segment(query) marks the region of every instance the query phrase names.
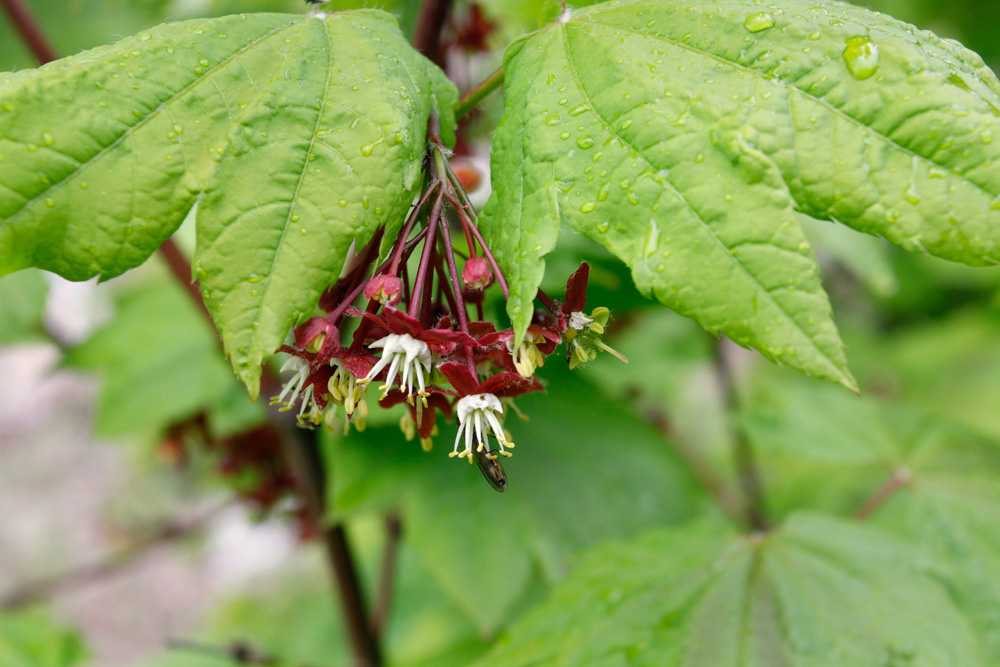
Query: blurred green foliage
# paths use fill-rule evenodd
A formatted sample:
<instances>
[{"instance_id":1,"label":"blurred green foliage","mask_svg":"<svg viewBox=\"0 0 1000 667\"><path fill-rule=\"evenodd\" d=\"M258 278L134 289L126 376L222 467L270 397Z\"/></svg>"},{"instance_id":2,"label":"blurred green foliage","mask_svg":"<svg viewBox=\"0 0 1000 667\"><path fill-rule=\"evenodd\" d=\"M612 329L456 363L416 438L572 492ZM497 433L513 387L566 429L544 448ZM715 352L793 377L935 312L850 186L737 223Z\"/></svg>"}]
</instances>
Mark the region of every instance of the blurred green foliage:
<instances>
[{"instance_id":1,"label":"blurred green foliage","mask_svg":"<svg viewBox=\"0 0 1000 667\"><path fill-rule=\"evenodd\" d=\"M89 653L76 633L66 630L58 624L42 609L31 609L25 611L0 613L0 663L6 667L71 667L81 664L89 658Z\"/></svg>"}]
</instances>

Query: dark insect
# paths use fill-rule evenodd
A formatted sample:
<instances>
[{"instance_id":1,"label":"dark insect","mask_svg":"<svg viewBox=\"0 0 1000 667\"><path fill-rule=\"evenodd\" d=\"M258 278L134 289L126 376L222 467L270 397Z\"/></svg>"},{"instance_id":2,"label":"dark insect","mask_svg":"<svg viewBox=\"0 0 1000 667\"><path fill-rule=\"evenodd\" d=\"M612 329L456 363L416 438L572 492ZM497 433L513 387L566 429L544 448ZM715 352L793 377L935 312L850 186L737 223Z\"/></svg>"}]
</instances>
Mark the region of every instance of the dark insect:
<instances>
[{"instance_id":1,"label":"dark insect","mask_svg":"<svg viewBox=\"0 0 1000 667\"><path fill-rule=\"evenodd\" d=\"M477 448L474 452L474 457L477 464L483 475L492 488L499 492L504 492L508 485L508 480L505 472L495 452L499 452L499 450L492 451L484 446L481 450Z\"/></svg>"}]
</instances>

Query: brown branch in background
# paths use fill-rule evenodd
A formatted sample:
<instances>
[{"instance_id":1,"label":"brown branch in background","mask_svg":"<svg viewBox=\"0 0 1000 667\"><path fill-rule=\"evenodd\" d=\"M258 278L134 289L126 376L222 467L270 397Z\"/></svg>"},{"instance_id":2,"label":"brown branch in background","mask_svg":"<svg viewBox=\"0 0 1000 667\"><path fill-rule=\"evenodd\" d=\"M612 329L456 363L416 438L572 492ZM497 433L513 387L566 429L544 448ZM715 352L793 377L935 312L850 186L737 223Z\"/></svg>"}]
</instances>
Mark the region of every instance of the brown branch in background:
<instances>
[{"instance_id":1,"label":"brown branch in background","mask_svg":"<svg viewBox=\"0 0 1000 667\"><path fill-rule=\"evenodd\" d=\"M370 623L372 633L376 636L381 636L385 629L391 607L400 540L402 529L401 519L397 514L391 513L385 516L385 540L381 566L375 596L374 607Z\"/></svg>"},{"instance_id":2,"label":"brown branch in background","mask_svg":"<svg viewBox=\"0 0 1000 667\"><path fill-rule=\"evenodd\" d=\"M20 0L0 0L0 5L5 11L11 23L40 64L45 64L59 58L49 44L32 14Z\"/></svg>"},{"instance_id":3,"label":"brown branch in background","mask_svg":"<svg viewBox=\"0 0 1000 667\"><path fill-rule=\"evenodd\" d=\"M199 532L224 509L231 504L227 502L194 519L169 521L147 535L136 540L107 559L93 564L77 567L61 573L19 586L0 598L0 609L15 609L45 600L55 595L69 592L96 583L121 572L141 560L154 547L179 540Z\"/></svg>"},{"instance_id":4,"label":"brown branch in background","mask_svg":"<svg viewBox=\"0 0 1000 667\"><path fill-rule=\"evenodd\" d=\"M736 488L725 479L699 448L688 441L673 426L667 415L661 410L655 407L649 407L645 412L645 417L674 448L690 467L694 475L730 519L741 526L745 523L748 512L747 504L744 498Z\"/></svg>"},{"instance_id":5,"label":"brown branch in background","mask_svg":"<svg viewBox=\"0 0 1000 667\"><path fill-rule=\"evenodd\" d=\"M329 566L334 575L337 586L341 608L357 667L378 667L382 662L378 638L371 630L358 574L344 527L340 523L325 527L321 536L325 549ZM298 429L293 436L285 439L286 454L298 481L312 524L322 527L325 514L325 499L326 479L314 432Z\"/></svg>"},{"instance_id":6,"label":"brown branch in background","mask_svg":"<svg viewBox=\"0 0 1000 667\"><path fill-rule=\"evenodd\" d=\"M170 639L167 644L168 649L191 652L226 660L239 665L250 665L260 667L276 667L290 663L273 656L246 641L235 640L225 645L218 645L179 639ZM295 662L296 667L312 667L308 664Z\"/></svg>"},{"instance_id":7,"label":"brown branch in background","mask_svg":"<svg viewBox=\"0 0 1000 667\"><path fill-rule=\"evenodd\" d=\"M765 531L771 526L767 516L762 484L753 451L745 432L738 422L738 400L731 354L739 349L725 337L714 340L715 368L726 414L730 421L729 428L733 449L734 460L739 482L745 496L745 520L754 531Z\"/></svg>"},{"instance_id":8,"label":"brown branch in background","mask_svg":"<svg viewBox=\"0 0 1000 667\"><path fill-rule=\"evenodd\" d=\"M441 34L452 5L452 0L424 0L420 11L412 41L414 48L440 67L444 66L441 48Z\"/></svg>"},{"instance_id":9,"label":"brown branch in background","mask_svg":"<svg viewBox=\"0 0 1000 667\"><path fill-rule=\"evenodd\" d=\"M897 492L911 483L913 479L912 471L904 466L896 469L890 478L865 501L855 514L855 520L864 521L868 519L892 497Z\"/></svg>"},{"instance_id":10,"label":"brown branch in background","mask_svg":"<svg viewBox=\"0 0 1000 667\"><path fill-rule=\"evenodd\" d=\"M191 266L172 239L168 238L158 249L161 256L167 264L171 272L177 281L189 294L209 324L214 328L214 323L201 295L198 283L192 279Z\"/></svg>"}]
</instances>

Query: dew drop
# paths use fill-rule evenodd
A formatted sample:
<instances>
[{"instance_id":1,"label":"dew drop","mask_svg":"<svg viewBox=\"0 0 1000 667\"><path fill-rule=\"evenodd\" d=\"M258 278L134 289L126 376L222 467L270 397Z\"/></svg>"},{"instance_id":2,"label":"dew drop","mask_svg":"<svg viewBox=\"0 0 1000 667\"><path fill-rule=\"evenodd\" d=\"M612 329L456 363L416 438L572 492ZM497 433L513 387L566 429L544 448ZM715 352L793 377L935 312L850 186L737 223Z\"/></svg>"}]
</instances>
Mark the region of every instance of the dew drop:
<instances>
[{"instance_id":1,"label":"dew drop","mask_svg":"<svg viewBox=\"0 0 1000 667\"><path fill-rule=\"evenodd\" d=\"M586 202L580 206L581 212L586 213L592 212L595 209L596 205L594 202Z\"/></svg>"},{"instance_id":2,"label":"dew drop","mask_svg":"<svg viewBox=\"0 0 1000 667\"><path fill-rule=\"evenodd\" d=\"M44 132L42 135L43 143L47 146L53 145L54 141L54 137L48 132Z\"/></svg>"},{"instance_id":3,"label":"dew drop","mask_svg":"<svg viewBox=\"0 0 1000 667\"><path fill-rule=\"evenodd\" d=\"M56 203L53 199L50 198L46 198L44 202L47 207L54 207Z\"/></svg>"},{"instance_id":4,"label":"dew drop","mask_svg":"<svg viewBox=\"0 0 1000 667\"><path fill-rule=\"evenodd\" d=\"M864 80L874 75L879 66L879 47L867 37L856 36L847 38L847 46L843 53L843 57L850 73L855 79Z\"/></svg>"},{"instance_id":5,"label":"dew drop","mask_svg":"<svg viewBox=\"0 0 1000 667\"><path fill-rule=\"evenodd\" d=\"M593 139L589 135L585 135L577 138L575 143L582 149L587 149L591 148L594 144Z\"/></svg>"},{"instance_id":6,"label":"dew drop","mask_svg":"<svg viewBox=\"0 0 1000 667\"><path fill-rule=\"evenodd\" d=\"M371 156L373 151L376 146L380 144L384 141L384 137L379 137L378 139L368 144L363 145L361 148L361 152L363 156L367 157Z\"/></svg>"},{"instance_id":7,"label":"dew drop","mask_svg":"<svg viewBox=\"0 0 1000 667\"><path fill-rule=\"evenodd\" d=\"M748 15L744 24L746 29L752 33L756 33L774 27L775 21L771 14L764 12Z\"/></svg>"},{"instance_id":8,"label":"dew drop","mask_svg":"<svg viewBox=\"0 0 1000 667\"><path fill-rule=\"evenodd\" d=\"M609 222L605 221L596 224L596 229L601 233L606 233L610 227Z\"/></svg>"}]
</instances>

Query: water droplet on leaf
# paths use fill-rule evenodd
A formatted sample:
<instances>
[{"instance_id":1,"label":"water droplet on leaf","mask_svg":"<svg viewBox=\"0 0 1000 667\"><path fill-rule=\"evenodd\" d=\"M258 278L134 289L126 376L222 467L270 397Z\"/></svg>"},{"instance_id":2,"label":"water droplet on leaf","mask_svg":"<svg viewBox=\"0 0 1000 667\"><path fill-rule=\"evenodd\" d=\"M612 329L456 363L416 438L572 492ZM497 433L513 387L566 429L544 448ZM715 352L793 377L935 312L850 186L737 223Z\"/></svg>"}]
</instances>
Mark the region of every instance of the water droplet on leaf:
<instances>
[{"instance_id":1,"label":"water droplet on leaf","mask_svg":"<svg viewBox=\"0 0 1000 667\"><path fill-rule=\"evenodd\" d=\"M874 75L879 66L879 47L867 37L856 36L847 38L847 46L843 53L843 57L850 73L855 79L864 80Z\"/></svg>"},{"instance_id":2,"label":"water droplet on leaf","mask_svg":"<svg viewBox=\"0 0 1000 667\"><path fill-rule=\"evenodd\" d=\"M744 24L746 29L752 33L756 33L774 27L775 21L771 14L764 12L748 15Z\"/></svg>"}]
</instances>

